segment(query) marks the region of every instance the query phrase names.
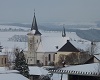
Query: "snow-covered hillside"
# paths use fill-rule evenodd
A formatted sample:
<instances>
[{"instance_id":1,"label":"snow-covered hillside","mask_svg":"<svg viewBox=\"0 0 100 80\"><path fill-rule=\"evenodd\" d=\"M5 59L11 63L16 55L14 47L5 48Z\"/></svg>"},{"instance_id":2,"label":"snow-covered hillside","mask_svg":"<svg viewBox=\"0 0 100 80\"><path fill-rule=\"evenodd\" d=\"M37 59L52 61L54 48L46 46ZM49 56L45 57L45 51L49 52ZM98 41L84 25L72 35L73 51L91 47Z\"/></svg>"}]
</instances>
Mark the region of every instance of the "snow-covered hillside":
<instances>
[{"instance_id":1,"label":"snow-covered hillside","mask_svg":"<svg viewBox=\"0 0 100 80\"><path fill-rule=\"evenodd\" d=\"M0 25L0 32L4 31L2 32L7 31L28 31L30 29L28 28L21 27L17 26L13 26L5 25Z\"/></svg>"}]
</instances>

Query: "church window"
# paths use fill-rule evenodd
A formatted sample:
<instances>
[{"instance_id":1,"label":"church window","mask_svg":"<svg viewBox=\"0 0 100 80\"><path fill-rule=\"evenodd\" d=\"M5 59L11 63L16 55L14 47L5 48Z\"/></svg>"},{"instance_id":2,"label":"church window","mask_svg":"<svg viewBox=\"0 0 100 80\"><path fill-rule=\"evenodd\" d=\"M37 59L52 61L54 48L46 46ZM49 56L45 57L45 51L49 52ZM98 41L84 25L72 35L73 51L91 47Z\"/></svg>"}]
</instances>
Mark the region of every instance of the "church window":
<instances>
[{"instance_id":1,"label":"church window","mask_svg":"<svg viewBox=\"0 0 100 80\"><path fill-rule=\"evenodd\" d=\"M29 60L32 61L32 59Z\"/></svg>"},{"instance_id":2,"label":"church window","mask_svg":"<svg viewBox=\"0 0 100 80\"><path fill-rule=\"evenodd\" d=\"M51 59L51 55L49 53L48 58L49 62Z\"/></svg>"},{"instance_id":3,"label":"church window","mask_svg":"<svg viewBox=\"0 0 100 80\"><path fill-rule=\"evenodd\" d=\"M5 59L5 65L6 63L6 57Z\"/></svg>"},{"instance_id":4,"label":"church window","mask_svg":"<svg viewBox=\"0 0 100 80\"><path fill-rule=\"evenodd\" d=\"M3 63L3 57L2 59L2 65Z\"/></svg>"}]
</instances>

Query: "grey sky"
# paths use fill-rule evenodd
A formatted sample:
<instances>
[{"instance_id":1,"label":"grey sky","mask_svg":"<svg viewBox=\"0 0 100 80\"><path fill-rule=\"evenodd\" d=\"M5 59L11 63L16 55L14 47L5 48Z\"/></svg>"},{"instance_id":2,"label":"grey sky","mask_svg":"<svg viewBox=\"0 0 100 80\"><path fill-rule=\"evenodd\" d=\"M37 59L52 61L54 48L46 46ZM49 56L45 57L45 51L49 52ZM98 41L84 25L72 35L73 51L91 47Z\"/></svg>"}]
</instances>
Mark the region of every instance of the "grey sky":
<instances>
[{"instance_id":1,"label":"grey sky","mask_svg":"<svg viewBox=\"0 0 100 80\"><path fill-rule=\"evenodd\" d=\"M35 10L38 23L39 22L91 22L100 20L100 0L0 0L0 22L16 22L31 23L32 21L32 20L34 13L34 8Z\"/></svg>"}]
</instances>

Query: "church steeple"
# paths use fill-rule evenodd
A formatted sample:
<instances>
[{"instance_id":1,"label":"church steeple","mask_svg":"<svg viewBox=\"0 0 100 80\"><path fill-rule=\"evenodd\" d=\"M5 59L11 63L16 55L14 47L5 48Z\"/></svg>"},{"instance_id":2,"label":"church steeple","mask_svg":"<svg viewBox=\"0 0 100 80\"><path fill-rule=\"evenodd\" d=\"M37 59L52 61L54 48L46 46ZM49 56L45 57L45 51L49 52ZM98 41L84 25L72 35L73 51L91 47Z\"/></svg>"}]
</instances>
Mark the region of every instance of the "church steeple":
<instances>
[{"instance_id":1,"label":"church steeple","mask_svg":"<svg viewBox=\"0 0 100 80\"><path fill-rule=\"evenodd\" d=\"M65 27L63 25L62 37L66 37Z\"/></svg>"},{"instance_id":2,"label":"church steeple","mask_svg":"<svg viewBox=\"0 0 100 80\"><path fill-rule=\"evenodd\" d=\"M41 34L38 30L37 21L36 20L35 13L34 11L34 15L32 24L31 31L34 30L35 30L35 35L41 35Z\"/></svg>"}]
</instances>

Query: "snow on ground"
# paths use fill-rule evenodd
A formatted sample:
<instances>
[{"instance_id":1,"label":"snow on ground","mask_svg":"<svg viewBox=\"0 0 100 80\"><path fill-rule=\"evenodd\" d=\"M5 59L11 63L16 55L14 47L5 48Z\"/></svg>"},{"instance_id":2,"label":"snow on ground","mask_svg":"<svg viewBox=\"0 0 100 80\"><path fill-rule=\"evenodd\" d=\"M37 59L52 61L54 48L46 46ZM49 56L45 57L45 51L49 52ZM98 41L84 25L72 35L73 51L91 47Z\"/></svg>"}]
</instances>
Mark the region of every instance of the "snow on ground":
<instances>
[{"instance_id":1,"label":"snow on ground","mask_svg":"<svg viewBox=\"0 0 100 80\"><path fill-rule=\"evenodd\" d=\"M26 42L14 42L8 41L8 38L12 37L14 35L27 35L27 32L0 32L0 41L1 45L5 48L15 48L13 47L25 48Z\"/></svg>"}]
</instances>

